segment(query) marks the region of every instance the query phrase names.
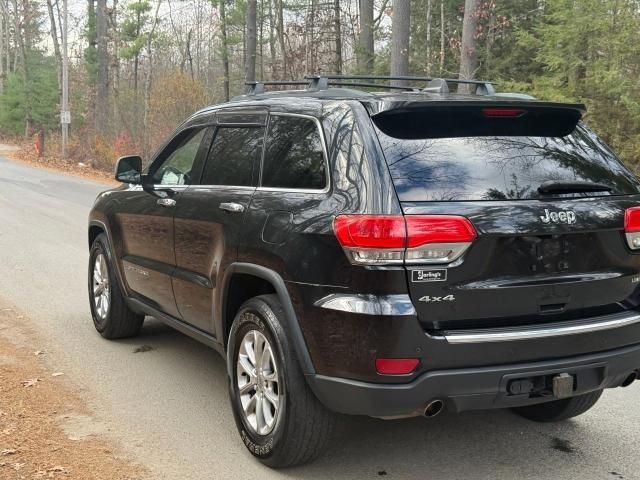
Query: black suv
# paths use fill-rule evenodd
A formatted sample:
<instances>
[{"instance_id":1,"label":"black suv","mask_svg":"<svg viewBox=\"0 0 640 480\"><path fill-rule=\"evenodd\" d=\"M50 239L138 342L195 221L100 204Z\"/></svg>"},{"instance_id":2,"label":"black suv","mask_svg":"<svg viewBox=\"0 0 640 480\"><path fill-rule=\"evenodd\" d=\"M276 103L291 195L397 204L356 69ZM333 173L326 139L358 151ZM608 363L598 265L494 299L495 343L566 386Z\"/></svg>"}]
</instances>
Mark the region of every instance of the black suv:
<instances>
[{"instance_id":1,"label":"black suv","mask_svg":"<svg viewBox=\"0 0 640 480\"><path fill-rule=\"evenodd\" d=\"M125 185L100 194L89 217L89 295L95 328L108 339L137 335L147 314L217 349L227 360L231 404L242 440L253 455L274 468L311 460L328 441L334 418L332 412L392 418L507 407L535 421L557 421L577 416L594 405L605 388L630 385L640 372L640 183L597 136L581 123L584 105L541 102L525 95L496 93L491 83L468 82L475 93L449 93L459 81L401 78L416 87L396 86L392 93L367 93L377 77L309 77L307 89L265 92L265 85L301 82L262 82L251 85L249 94L196 113L181 125L144 170L139 156L119 159L115 177Z\"/></svg>"}]
</instances>

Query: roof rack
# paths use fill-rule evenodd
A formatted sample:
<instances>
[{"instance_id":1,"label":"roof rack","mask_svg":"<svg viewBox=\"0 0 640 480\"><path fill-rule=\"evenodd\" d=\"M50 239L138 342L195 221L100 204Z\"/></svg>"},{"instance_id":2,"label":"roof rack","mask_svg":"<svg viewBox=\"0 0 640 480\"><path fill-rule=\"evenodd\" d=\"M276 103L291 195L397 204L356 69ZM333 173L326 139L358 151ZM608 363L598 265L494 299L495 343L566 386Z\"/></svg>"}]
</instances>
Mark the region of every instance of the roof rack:
<instances>
[{"instance_id":1,"label":"roof rack","mask_svg":"<svg viewBox=\"0 0 640 480\"><path fill-rule=\"evenodd\" d=\"M476 85L476 95L496 95L495 82L459 79L438 78L415 76L385 76L363 75L310 75L304 77L304 80L281 81L267 81L245 82L248 87L247 95L251 96L265 93L265 86L306 86L305 91L318 91L325 90L331 87L352 87L375 88L420 92L445 93L449 92L448 84L463 84ZM372 83L376 81L388 81L419 82L426 84L422 87Z\"/></svg>"}]
</instances>

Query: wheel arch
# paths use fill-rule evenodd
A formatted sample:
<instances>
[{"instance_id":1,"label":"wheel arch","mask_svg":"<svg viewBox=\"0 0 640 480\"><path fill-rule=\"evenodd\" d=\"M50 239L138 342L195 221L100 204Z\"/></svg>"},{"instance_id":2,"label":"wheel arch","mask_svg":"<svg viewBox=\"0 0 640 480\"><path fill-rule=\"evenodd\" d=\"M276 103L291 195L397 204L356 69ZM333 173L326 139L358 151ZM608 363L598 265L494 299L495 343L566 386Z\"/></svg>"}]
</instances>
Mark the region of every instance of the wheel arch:
<instances>
[{"instance_id":1,"label":"wheel arch","mask_svg":"<svg viewBox=\"0 0 640 480\"><path fill-rule=\"evenodd\" d=\"M96 238L101 234L105 234L108 248L107 254L110 260L115 267L117 280L123 293L128 297L128 293L129 291L123 277L121 269L121 265L117 258L112 239L111 233L106 224L99 220L91 220L89 223L88 234L89 248L90 250Z\"/></svg>"},{"instance_id":2,"label":"wheel arch","mask_svg":"<svg viewBox=\"0 0 640 480\"><path fill-rule=\"evenodd\" d=\"M229 336L234 316L237 310L233 310L239 299L231 297L234 293L233 286L233 280L240 277L258 279L253 281L262 288L267 285L272 289L268 291L258 291L258 295L265 293L275 293L278 297L285 313L285 319L286 325L282 325L288 333L295 350L299 364L304 374L314 374L315 370L303 335L288 291L284 281L278 273L266 267L247 263L233 263L226 271L224 277L220 319L221 323L219 332L223 332L225 350L229 342L234 340ZM231 362L227 362L229 369ZM252 294L250 298L257 295Z\"/></svg>"}]
</instances>

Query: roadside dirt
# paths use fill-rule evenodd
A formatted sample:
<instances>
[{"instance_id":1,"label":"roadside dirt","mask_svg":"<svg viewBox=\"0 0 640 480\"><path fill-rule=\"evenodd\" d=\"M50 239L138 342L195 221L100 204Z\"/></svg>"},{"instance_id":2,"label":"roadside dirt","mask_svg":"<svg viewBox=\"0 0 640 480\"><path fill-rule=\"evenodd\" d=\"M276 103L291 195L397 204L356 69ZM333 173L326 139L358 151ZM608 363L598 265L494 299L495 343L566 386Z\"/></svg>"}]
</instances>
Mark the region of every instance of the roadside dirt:
<instances>
[{"instance_id":1,"label":"roadside dirt","mask_svg":"<svg viewBox=\"0 0 640 480\"><path fill-rule=\"evenodd\" d=\"M87 406L83 403L71 380L62 373L51 369L47 352L38 350L38 338L24 327L24 316L11 308L0 305L0 480L23 479L136 480L147 478L144 469L130 461L118 448L104 437L106 427L95 420Z\"/></svg>"},{"instance_id":2,"label":"roadside dirt","mask_svg":"<svg viewBox=\"0 0 640 480\"><path fill-rule=\"evenodd\" d=\"M0 143L0 155L15 161L27 164L35 167L42 168L71 175L77 176L115 186L120 184L113 179L113 175L109 172L98 170L80 162L69 160L65 160L55 155L48 154L44 157L39 157L31 145L12 145Z\"/></svg>"}]
</instances>

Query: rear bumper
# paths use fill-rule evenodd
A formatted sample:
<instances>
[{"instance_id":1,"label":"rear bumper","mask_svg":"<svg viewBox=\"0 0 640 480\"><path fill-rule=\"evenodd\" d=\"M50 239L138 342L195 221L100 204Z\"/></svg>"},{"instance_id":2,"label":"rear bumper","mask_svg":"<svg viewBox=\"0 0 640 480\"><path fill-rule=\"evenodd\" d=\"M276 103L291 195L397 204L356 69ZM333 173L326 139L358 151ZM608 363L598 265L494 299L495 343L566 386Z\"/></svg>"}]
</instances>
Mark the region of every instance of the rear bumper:
<instances>
[{"instance_id":1,"label":"rear bumper","mask_svg":"<svg viewBox=\"0 0 640 480\"><path fill-rule=\"evenodd\" d=\"M562 373L569 373L575 377L574 394L577 395L600 389L618 387L635 371L640 370L640 344L606 352L555 360L464 369L439 370L427 372L408 384L389 384L371 383L320 375L307 375L308 383L320 401L328 408L339 413L380 417L390 417L420 415L428 403L436 399L444 401L446 409L456 412L479 409L508 408L554 400L553 396L542 397L529 394L509 394L509 385L514 380L525 378L553 376Z\"/></svg>"}]
</instances>

